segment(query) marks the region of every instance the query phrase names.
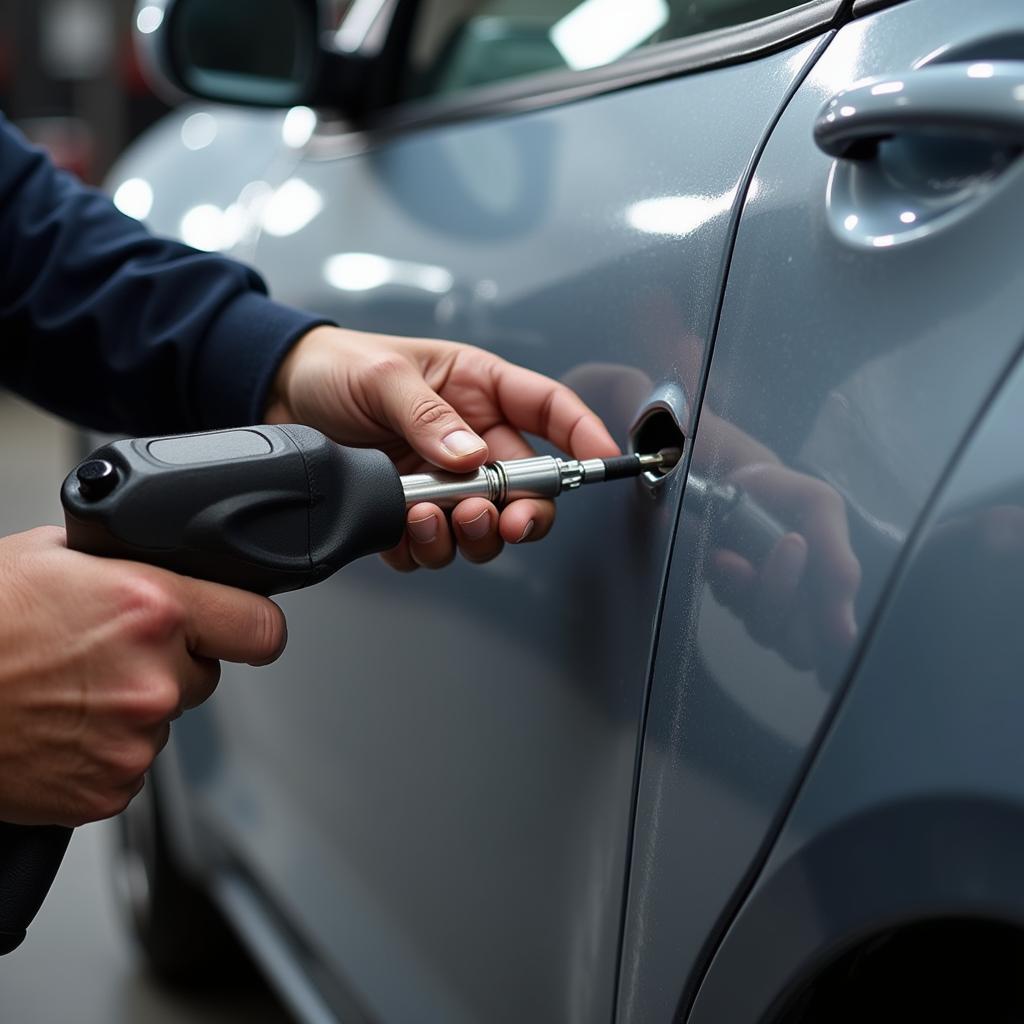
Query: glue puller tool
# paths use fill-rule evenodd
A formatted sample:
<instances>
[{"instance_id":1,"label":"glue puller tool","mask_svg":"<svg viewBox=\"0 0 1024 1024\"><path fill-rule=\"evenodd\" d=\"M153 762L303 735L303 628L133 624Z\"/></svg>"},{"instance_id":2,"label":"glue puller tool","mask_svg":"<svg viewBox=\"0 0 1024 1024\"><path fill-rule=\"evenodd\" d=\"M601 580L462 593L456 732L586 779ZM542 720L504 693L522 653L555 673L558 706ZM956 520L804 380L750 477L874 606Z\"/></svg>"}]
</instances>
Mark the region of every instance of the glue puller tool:
<instances>
[{"instance_id":1,"label":"glue puller tool","mask_svg":"<svg viewBox=\"0 0 1024 1024\"><path fill-rule=\"evenodd\" d=\"M404 533L407 507L422 501L450 507L469 497L480 496L499 504L524 496L549 497L590 484L667 471L680 457L679 449L578 461L545 456L491 463L469 474L429 473L401 476L383 452L339 446L316 430L298 425L274 425L174 436L120 440L100 447L68 476L61 490L70 547L87 553L146 562L184 574L268 595L298 589L319 582L358 557L395 547Z\"/></svg>"}]
</instances>

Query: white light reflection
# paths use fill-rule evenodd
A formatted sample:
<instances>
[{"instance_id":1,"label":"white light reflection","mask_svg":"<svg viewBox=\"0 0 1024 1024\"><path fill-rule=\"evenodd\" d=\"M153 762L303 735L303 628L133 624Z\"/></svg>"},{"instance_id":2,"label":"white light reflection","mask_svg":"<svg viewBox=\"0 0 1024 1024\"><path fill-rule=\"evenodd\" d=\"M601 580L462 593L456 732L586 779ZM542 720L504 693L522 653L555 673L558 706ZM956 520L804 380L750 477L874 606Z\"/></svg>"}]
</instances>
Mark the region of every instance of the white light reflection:
<instances>
[{"instance_id":1,"label":"white light reflection","mask_svg":"<svg viewBox=\"0 0 1024 1024\"><path fill-rule=\"evenodd\" d=\"M845 105L839 108L840 115L844 117L849 117L855 115L857 111L855 106L850 105Z\"/></svg>"},{"instance_id":2,"label":"white light reflection","mask_svg":"<svg viewBox=\"0 0 1024 1024\"><path fill-rule=\"evenodd\" d=\"M282 139L286 146L298 149L306 145L312 136L317 124L317 115L312 109L306 106L297 106L291 108L285 116L281 128Z\"/></svg>"},{"instance_id":3,"label":"white light reflection","mask_svg":"<svg viewBox=\"0 0 1024 1024\"><path fill-rule=\"evenodd\" d=\"M261 214L261 223L264 230L269 234L276 237L285 237L296 233L308 225L323 209L323 199L320 193L300 178L291 178L283 183L266 201Z\"/></svg>"},{"instance_id":4,"label":"white light reflection","mask_svg":"<svg viewBox=\"0 0 1024 1024\"><path fill-rule=\"evenodd\" d=\"M859 217L855 214L848 214L843 221L844 227L848 230L853 230L859 224Z\"/></svg>"},{"instance_id":5,"label":"white light reflection","mask_svg":"<svg viewBox=\"0 0 1024 1024\"><path fill-rule=\"evenodd\" d=\"M113 195L113 202L120 211L128 216L141 221L147 217L152 209L154 198L152 187L146 180L139 178L130 178L121 183Z\"/></svg>"},{"instance_id":6,"label":"white light reflection","mask_svg":"<svg viewBox=\"0 0 1024 1024\"><path fill-rule=\"evenodd\" d=\"M882 83L872 86L870 91L872 95L884 95L902 92L905 84L901 81L891 81Z\"/></svg>"},{"instance_id":7,"label":"white light reflection","mask_svg":"<svg viewBox=\"0 0 1024 1024\"><path fill-rule=\"evenodd\" d=\"M230 248L237 243L244 229L245 223L245 213L238 204L233 204L224 210L212 204L200 204L187 211L180 222L179 231L183 241L194 248L206 251L217 251Z\"/></svg>"},{"instance_id":8,"label":"white light reflection","mask_svg":"<svg viewBox=\"0 0 1024 1024\"><path fill-rule=\"evenodd\" d=\"M659 197L640 201L627 208L626 219L631 226L646 233L676 237L684 237L694 232L713 218L726 213L731 209L735 196L735 188L717 196L703 196L691 195ZM757 182L752 180L747 196L748 200L757 194Z\"/></svg>"},{"instance_id":9,"label":"white light reflection","mask_svg":"<svg viewBox=\"0 0 1024 1024\"><path fill-rule=\"evenodd\" d=\"M667 23L670 14L667 0L585 0L552 26L549 35L552 43L570 68L578 70L600 66L616 60L640 45Z\"/></svg>"},{"instance_id":10,"label":"white light reflection","mask_svg":"<svg viewBox=\"0 0 1024 1024\"><path fill-rule=\"evenodd\" d=\"M146 5L139 10L136 19L136 27L139 32L143 34L150 34L154 32L159 28L163 21L164 15L163 9L155 5Z\"/></svg>"},{"instance_id":11,"label":"white light reflection","mask_svg":"<svg viewBox=\"0 0 1024 1024\"><path fill-rule=\"evenodd\" d=\"M1014 99L1021 102L1024 102L1024 84L1014 87L1012 94Z\"/></svg>"},{"instance_id":12,"label":"white light reflection","mask_svg":"<svg viewBox=\"0 0 1024 1024\"><path fill-rule=\"evenodd\" d=\"M917 215L912 211L902 211L899 216L900 221L905 224L913 224L917 219Z\"/></svg>"},{"instance_id":13,"label":"white light reflection","mask_svg":"<svg viewBox=\"0 0 1024 1024\"><path fill-rule=\"evenodd\" d=\"M207 147L215 140L217 133L217 121L211 114L204 112L197 112L186 118L182 124L180 133L183 146L192 151L197 151Z\"/></svg>"},{"instance_id":14,"label":"white light reflection","mask_svg":"<svg viewBox=\"0 0 1024 1024\"><path fill-rule=\"evenodd\" d=\"M994 76L994 66L990 63L976 63L968 66L966 73L968 77L977 78L989 78Z\"/></svg>"},{"instance_id":15,"label":"white light reflection","mask_svg":"<svg viewBox=\"0 0 1024 1024\"><path fill-rule=\"evenodd\" d=\"M895 244L895 236L891 234L878 236L872 239L873 246L878 247L888 247Z\"/></svg>"},{"instance_id":16,"label":"white light reflection","mask_svg":"<svg viewBox=\"0 0 1024 1024\"><path fill-rule=\"evenodd\" d=\"M339 290L351 292L367 292L386 285L399 285L435 294L442 295L450 291L454 283L451 273L442 267L410 261L393 259L376 254L351 252L333 255L325 262L323 271L325 280Z\"/></svg>"}]
</instances>

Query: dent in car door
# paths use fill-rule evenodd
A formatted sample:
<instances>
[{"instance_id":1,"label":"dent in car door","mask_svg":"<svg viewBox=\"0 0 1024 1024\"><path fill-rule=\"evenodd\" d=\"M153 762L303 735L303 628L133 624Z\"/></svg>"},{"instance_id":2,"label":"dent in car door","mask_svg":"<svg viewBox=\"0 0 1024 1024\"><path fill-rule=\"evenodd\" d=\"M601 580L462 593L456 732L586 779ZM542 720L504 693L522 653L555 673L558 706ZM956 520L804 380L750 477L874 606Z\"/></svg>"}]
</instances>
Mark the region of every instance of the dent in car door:
<instances>
[{"instance_id":1,"label":"dent in car door","mask_svg":"<svg viewBox=\"0 0 1024 1024\"><path fill-rule=\"evenodd\" d=\"M597 1021L611 1016L639 728L664 574L681 492L671 480L656 496L631 483L563 500L554 534L545 544L511 549L491 565L398 577L374 561L354 566L312 592L286 596L291 644L279 665L243 679L229 674L220 696L181 730L213 732L218 756L192 777L206 814L332 972L345 980L373 1018L388 1021ZM365 329L462 338L577 385L624 443L630 420L655 392L674 404L687 434L715 316L736 196L766 128L814 51L812 42L765 59L528 114L429 129L392 140L315 140L286 187L316 198L310 223L263 236L254 257L278 296Z\"/></svg>"},{"instance_id":2,"label":"dent in car door","mask_svg":"<svg viewBox=\"0 0 1024 1024\"><path fill-rule=\"evenodd\" d=\"M688 486L683 500L680 536L671 570L644 748L619 1010L625 1022L668 1020L686 1003L749 876L758 865L830 714L902 550L963 439L1022 342L1024 269L1019 246L1024 206L1024 107L1014 137L977 131L967 120L974 86L1002 73L990 63L1017 55L1005 98L1024 88L1023 12L1018 0L986 0L972 5L969 19L957 0L919 0L859 19L842 28L788 104L759 162L742 216L690 469L720 482L738 477L726 451L741 433L763 466L778 458L777 475L802 482L806 499L791 511L790 524L810 536L821 509L846 529L861 573L855 604L856 636L846 643L814 616L844 584L830 571L815 572L813 539L808 576L816 585L754 641L728 595L713 591L707 567L716 531L714 516ZM863 96L887 104L882 140L836 159L817 148L811 132L826 102L871 75ZM820 642L809 665L784 641L794 623ZM849 96L831 108L852 127L861 124L862 102ZM933 91L935 67L953 68L962 89ZM746 485L771 502L760 468L747 468ZM925 135L915 135L913 118L930 117ZM741 987L731 974L721 989Z\"/></svg>"}]
</instances>

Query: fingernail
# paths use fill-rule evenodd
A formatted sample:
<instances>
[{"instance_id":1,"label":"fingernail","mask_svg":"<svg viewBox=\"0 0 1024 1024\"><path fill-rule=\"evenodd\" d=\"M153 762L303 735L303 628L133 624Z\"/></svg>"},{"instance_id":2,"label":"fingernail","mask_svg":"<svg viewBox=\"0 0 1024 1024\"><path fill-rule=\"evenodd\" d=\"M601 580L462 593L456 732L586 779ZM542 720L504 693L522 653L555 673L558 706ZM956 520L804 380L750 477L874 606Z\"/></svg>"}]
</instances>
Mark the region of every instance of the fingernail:
<instances>
[{"instance_id":1,"label":"fingernail","mask_svg":"<svg viewBox=\"0 0 1024 1024\"><path fill-rule=\"evenodd\" d=\"M521 543L527 540L532 533L535 527L535 521L531 519L528 522L522 533L515 543Z\"/></svg>"},{"instance_id":2,"label":"fingernail","mask_svg":"<svg viewBox=\"0 0 1024 1024\"><path fill-rule=\"evenodd\" d=\"M485 443L478 435L466 430L461 429L452 432L442 439L442 444L451 455L458 457L463 457L479 451L486 447Z\"/></svg>"},{"instance_id":3,"label":"fingernail","mask_svg":"<svg viewBox=\"0 0 1024 1024\"><path fill-rule=\"evenodd\" d=\"M417 543L424 544L432 543L437 538L438 527L437 518L433 515L429 515L425 517L417 520L410 520L408 523L408 530L412 537Z\"/></svg>"},{"instance_id":4,"label":"fingernail","mask_svg":"<svg viewBox=\"0 0 1024 1024\"><path fill-rule=\"evenodd\" d=\"M465 523L461 524L461 529L465 536L470 539L475 540L483 538L488 532L490 528L490 518L488 510L484 510L475 518Z\"/></svg>"}]
</instances>

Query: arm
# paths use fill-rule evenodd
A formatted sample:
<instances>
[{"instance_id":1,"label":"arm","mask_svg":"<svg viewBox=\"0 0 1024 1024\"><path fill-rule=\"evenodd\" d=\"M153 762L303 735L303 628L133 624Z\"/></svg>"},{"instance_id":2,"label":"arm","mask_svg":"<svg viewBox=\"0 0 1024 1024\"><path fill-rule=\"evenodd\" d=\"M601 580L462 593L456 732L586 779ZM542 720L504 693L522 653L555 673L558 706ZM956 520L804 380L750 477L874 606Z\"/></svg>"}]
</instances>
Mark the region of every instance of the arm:
<instances>
[{"instance_id":1,"label":"arm","mask_svg":"<svg viewBox=\"0 0 1024 1024\"><path fill-rule=\"evenodd\" d=\"M269 300L260 276L240 263L150 235L141 224L121 214L106 197L55 168L42 151L31 146L0 116L0 382L36 403L85 426L129 433L158 433L236 425L260 420L270 382L283 356L301 336L323 321Z\"/></svg>"}]
</instances>

